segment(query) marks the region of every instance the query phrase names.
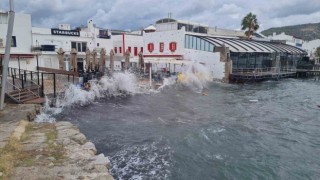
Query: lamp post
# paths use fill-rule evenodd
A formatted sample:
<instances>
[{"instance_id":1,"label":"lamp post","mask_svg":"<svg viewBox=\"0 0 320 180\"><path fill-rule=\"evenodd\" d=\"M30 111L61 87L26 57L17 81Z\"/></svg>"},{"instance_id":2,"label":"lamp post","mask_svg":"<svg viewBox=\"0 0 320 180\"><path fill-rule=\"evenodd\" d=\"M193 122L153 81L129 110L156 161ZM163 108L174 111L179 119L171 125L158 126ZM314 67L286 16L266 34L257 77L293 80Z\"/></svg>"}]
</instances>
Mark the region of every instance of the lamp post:
<instances>
[{"instance_id":1,"label":"lamp post","mask_svg":"<svg viewBox=\"0 0 320 180\"><path fill-rule=\"evenodd\" d=\"M2 87L1 89L0 100L0 109L1 111L4 107L5 92L7 79L8 69L9 62L10 56L10 50L12 38L12 34L14 21L15 12L14 11L14 4L13 0L9 0L10 9L9 13L9 17L7 33L6 42L5 54L3 62L3 67L1 83Z\"/></svg>"}]
</instances>

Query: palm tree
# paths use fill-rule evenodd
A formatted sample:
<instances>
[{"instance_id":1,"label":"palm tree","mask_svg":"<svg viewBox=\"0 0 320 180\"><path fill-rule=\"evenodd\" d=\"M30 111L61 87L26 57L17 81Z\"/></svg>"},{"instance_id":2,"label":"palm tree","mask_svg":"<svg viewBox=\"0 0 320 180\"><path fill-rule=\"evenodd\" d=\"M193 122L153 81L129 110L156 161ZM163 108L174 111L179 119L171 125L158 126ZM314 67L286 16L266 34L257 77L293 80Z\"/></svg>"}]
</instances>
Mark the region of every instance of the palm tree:
<instances>
[{"instance_id":1,"label":"palm tree","mask_svg":"<svg viewBox=\"0 0 320 180\"><path fill-rule=\"evenodd\" d=\"M241 24L242 28L242 30L246 30L245 33L245 34L249 40L250 38L254 33L256 31L259 29L259 25L257 20L256 15L255 15L250 12L250 13L246 15L243 19Z\"/></svg>"}]
</instances>

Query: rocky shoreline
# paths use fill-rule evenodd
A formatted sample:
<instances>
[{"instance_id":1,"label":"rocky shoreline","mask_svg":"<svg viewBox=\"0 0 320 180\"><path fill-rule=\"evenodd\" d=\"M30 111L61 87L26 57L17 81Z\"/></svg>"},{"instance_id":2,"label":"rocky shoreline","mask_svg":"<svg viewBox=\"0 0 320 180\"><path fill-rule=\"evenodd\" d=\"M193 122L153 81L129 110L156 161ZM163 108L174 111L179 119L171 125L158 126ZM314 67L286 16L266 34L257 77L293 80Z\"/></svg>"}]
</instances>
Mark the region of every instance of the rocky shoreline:
<instances>
[{"instance_id":1,"label":"rocky shoreline","mask_svg":"<svg viewBox=\"0 0 320 180\"><path fill-rule=\"evenodd\" d=\"M21 120L17 127L13 131L10 138L4 148L0 149L0 179L26 179L30 180L43 179L55 179L59 180L66 179L80 179L84 180L88 179L105 180L112 180L113 178L110 174L109 170L111 166L109 159L102 154L98 154L94 144L86 139L85 135L80 132L79 129L69 122L63 121L55 123L40 123L30 122L26 120ZM33 108L33 112L28 112L27 117L33 116L37 108ZM12 163L5 163L12 160Z\"/></svg>"}]
</instances>

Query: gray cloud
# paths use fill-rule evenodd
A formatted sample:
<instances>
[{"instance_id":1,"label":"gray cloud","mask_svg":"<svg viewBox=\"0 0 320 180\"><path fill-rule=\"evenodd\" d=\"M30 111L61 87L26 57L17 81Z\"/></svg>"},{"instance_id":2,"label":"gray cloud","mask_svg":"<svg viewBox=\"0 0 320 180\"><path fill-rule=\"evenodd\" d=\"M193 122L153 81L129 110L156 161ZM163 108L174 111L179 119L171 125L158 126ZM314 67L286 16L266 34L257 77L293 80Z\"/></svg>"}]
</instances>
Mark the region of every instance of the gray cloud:
<instances>
[{"instance_id":1,"label":"gray cloud","mask_svg":"<svg viewBox=\"0 0 320 180\"><path fill-rule=\"evenodd\" d=\"M320 21L320 1L318 0L258 0L203 0L199 1L195 0L164 0L160 1L150 0L131 1L127 0L28 0L15 0L15 6L16 12L28 13L32 14L33 26L42 27L55 27L60 23L69 23L74 27L82 24L86 24L87 20L92 19L100 27L115 29L136 29L147 26L153 23L157 20L167 16L167 12L171 12L173 18L202 23L211 26L217 26L221 28L240 29L240 24L241 20L248 12L252 12L256 14L261 25L261 30L271 27L278 26L318 22ZM8 8L8 0L0 1L0 9L4 10Z\"/></svg>"}]
</instances>

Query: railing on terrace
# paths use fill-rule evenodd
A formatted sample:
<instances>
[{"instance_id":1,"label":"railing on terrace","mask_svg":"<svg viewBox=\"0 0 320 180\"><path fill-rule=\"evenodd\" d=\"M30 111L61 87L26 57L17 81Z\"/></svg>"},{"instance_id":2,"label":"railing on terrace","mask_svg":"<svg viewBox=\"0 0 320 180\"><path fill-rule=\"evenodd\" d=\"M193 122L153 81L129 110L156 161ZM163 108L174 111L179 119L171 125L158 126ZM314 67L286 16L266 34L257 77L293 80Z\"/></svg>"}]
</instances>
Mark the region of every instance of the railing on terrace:
<instances>
[{"instance_id":1,"label":"railing on terrace","mask_svg":"<svg viewBox=\"0 0 320 180\"><path fill-rule=\"evenodd\" d=\"M247 74L262 75L269 74L273 74L288 73L293 72L293 73L297 71L297 69L296 68L292 68L282 67L283 68L277 67L269 67L267 68L236 68L232 70L234 72L232 73Z\"/></svg>"},{"instance_id":2,"label":"railing on terrace","mask_svg":"<svg viewBox=\"0 0 320 180\"><path fill-rule=\"evenodd\" d=\"M18 89L26 89L33 90L34 93L38 92L37 93L38 96L44 97L45 94L52 94L56 98L56 94L60 92L64 92L70 83L74 84L75 82L79 82L79 79L73 74L67 74L69 75L49 72L39 71L40 72L34 71L24 70L16 68L13 68L9 67L8 70L8 77L9 77L8 81L12 84L7 90L7 92L9 92ZM34 91L36 88L37 90L36 92Z\"/></svg>"}]
</instances>

